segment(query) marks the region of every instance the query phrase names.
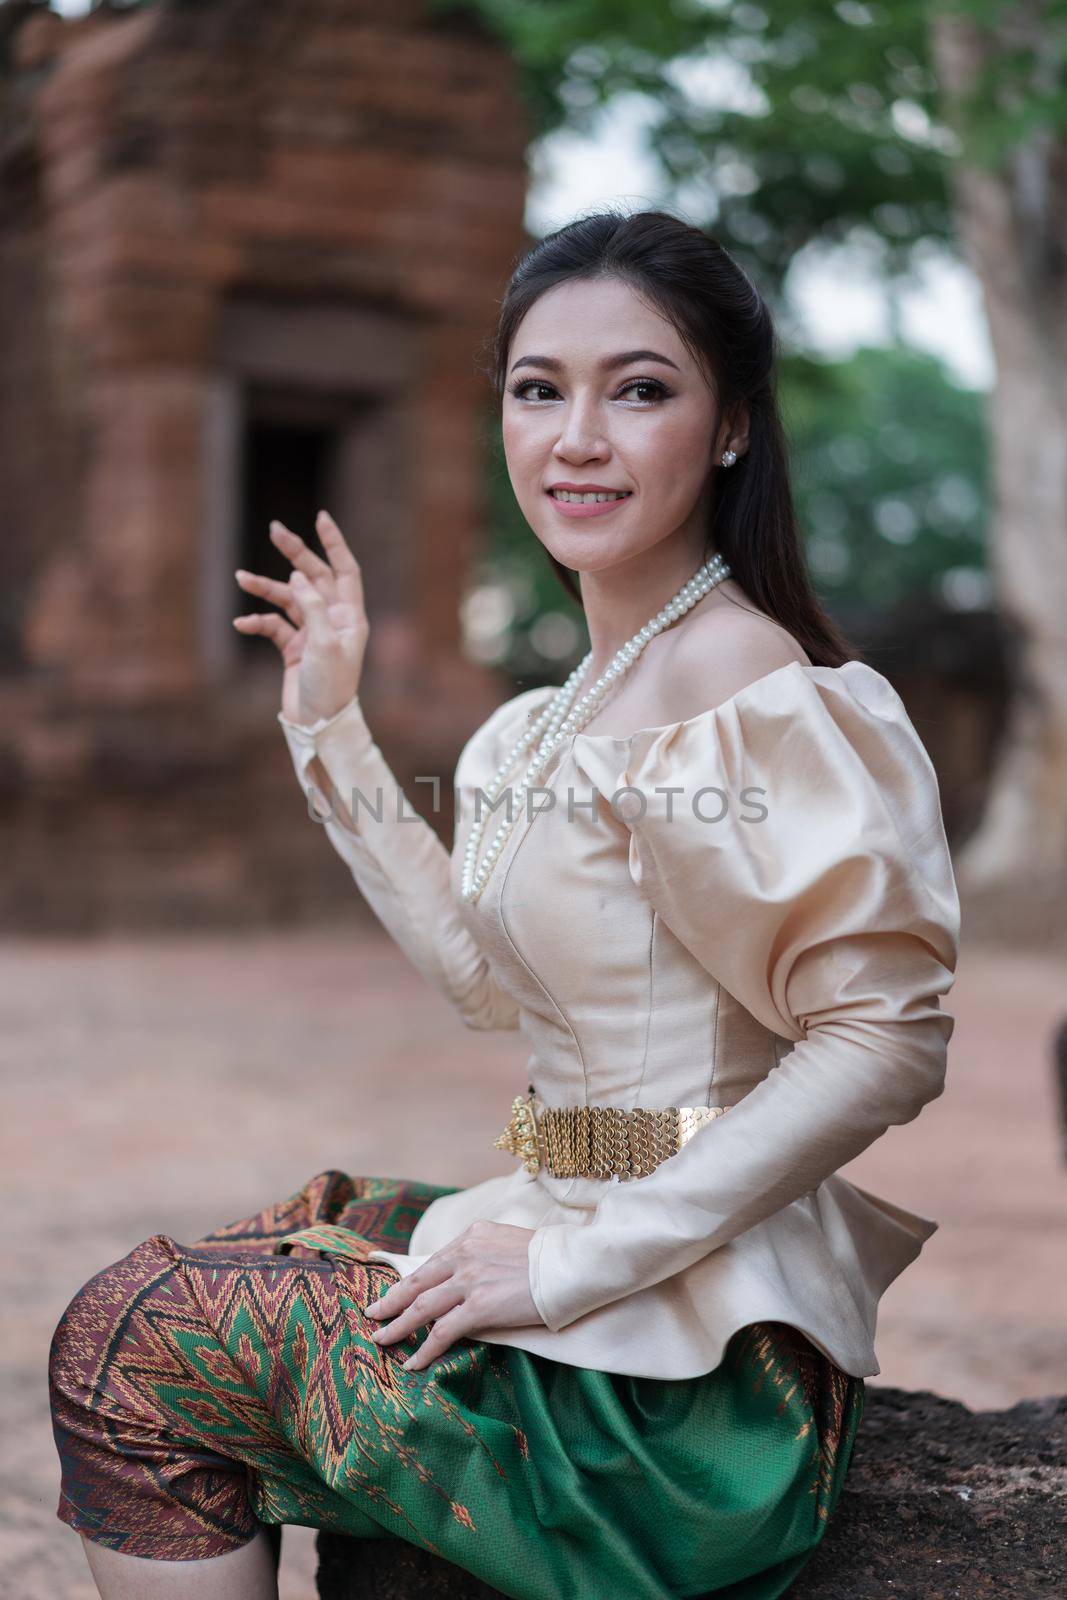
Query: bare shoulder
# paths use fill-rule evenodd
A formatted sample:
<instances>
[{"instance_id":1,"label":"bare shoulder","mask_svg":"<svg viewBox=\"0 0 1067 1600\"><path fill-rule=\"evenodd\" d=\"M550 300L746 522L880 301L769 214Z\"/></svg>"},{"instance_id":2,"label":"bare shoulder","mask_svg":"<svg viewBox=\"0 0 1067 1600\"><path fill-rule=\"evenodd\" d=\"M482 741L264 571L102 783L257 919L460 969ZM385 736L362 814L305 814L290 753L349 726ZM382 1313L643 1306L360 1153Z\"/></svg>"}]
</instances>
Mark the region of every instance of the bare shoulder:
<instances>
[{"instance_id":1,"label":"bare shoulder","mask_svg":"<svg viewBox=\"0 0 1067 1600\"><path fill-rule=\"evenodd\" d=\"M753 606L742 591L736 594L712 594L706 611L700 605L690 614L691 629L678 629L677 641L668 665L670 699L691 708L678 714L685 717L723 702L762 677L792 663L811 664L803 648L783 626Z\"/></svg>"},{"instance_id":2,"label":"bare shoulder","mask_svg":"<svg viewBox=\"0 0 1067 1600\"><path fill-rule=\"evenodd\" d=\"M636 728L658 728L694 718L724 702L756 680L792 663L810 664L808 656L787 630L750 603L743 591L726 580L681 619L678 625L667 628L650 643L641 668L628 676L586 727L586 733L614 738L629 738Z\"/></svg>"}]
</instances>

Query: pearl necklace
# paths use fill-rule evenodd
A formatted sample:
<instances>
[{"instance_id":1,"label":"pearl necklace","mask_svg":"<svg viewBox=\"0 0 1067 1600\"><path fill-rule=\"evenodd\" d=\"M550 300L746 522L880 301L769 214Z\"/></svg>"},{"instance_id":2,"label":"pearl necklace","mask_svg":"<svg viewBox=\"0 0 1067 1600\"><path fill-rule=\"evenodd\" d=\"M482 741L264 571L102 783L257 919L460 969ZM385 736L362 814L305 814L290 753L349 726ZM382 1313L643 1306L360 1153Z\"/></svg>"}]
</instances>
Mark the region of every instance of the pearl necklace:
<instances>
[{"instance_id":1,"label":"pearl necklace","mask_svg":"<svg viewBox=\"0 0 1067 1600\"><path fill-rule=\"evenodd\" d=\"M682 617L731 572L718 553L703 565L655 617L645 624L616 654L604 672L581 698L570 704L593 659L591 649L538 716L519 736L482 792L487 802L479 818L476 794L475 816L464 854L461 889L464 901L476 902L516 823L527 792L556 748L572 734L577 732L595 715L612 684L632 666L653 636ZM510 806L479 866L475 867L477 853L491 811L515 762L540 738L539 744Z\"/></svg>"}]
</instances>

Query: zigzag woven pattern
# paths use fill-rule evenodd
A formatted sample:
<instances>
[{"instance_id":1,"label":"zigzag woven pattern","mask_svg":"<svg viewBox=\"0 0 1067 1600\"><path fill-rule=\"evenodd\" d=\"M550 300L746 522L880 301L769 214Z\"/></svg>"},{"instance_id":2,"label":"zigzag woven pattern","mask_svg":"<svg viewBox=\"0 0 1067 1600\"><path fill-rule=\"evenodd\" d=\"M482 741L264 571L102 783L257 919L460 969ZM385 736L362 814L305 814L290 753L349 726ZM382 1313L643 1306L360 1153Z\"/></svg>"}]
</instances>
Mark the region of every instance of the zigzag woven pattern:
<instances>
[{"instance_id":1,"label":"zigzag woven pattern","mask_svg":"<svg viewBox=\"0 0 1067 1600\"><path fill-rule=\"evenodd\" d=\"M368 1337L376 1325L362 1310L399 1276L392 1265L364 1259L377 1246L405 1252L415 1221L445 1186L330 1171L319 1174L290 1198L184 1247L165 1235L153 1236L82 1286L56 1327L50 1361L53 1421L63 1472L58 1516L96 1541L131 1554L170 1560L217 1556L248 1541L259 1523L296 1523L362 1536L396 1535L457 1563L507 1594L530 1597L620 1593L644 1600L691 1581L695 1561L716 1593L760 1600L779 1594L817 1542L841 1487L863 1403L863 1382L842 1373L793 1328L758 1323L738 1331L717 1371L680 1384L588 1371L473 1338L459 1341L427 1370L404 1372L400 1364L427 1337L425 1328L391 1346L378 1346Z\"/></svg>"}]
</instances>

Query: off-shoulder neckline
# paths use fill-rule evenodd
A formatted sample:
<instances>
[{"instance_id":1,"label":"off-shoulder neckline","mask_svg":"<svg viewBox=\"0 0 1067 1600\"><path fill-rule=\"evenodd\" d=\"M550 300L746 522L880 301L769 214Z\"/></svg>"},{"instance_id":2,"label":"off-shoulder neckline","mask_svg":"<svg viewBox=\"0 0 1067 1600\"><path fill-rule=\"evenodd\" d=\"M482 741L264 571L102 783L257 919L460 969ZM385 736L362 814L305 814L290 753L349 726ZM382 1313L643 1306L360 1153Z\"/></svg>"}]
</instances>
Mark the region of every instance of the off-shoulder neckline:
<instances>
[{"instance_id":1,"label":"off-shoulder neckline","mask_svg":"<svg viewBox=\"0 0 1067 1600\"><path fill-rule=\"evenodd\" d=\"M569 735L557 748L571 748L579 741L592 745L629 746L639 739L647 737L653 738L695 727L738 705L755 692L762 692L767 685L784 674L797 670L805 674L830 672L836 674L843 672L845 668L868 665L854 658L836 667L827 667L811 662L791 661L754 679L730 696L714 705L688 718L660 725L652 725L640 728L627 735L610 735L578 731ZM558 685L540 686L548 700Z\"/></svg>"}]
</instances>

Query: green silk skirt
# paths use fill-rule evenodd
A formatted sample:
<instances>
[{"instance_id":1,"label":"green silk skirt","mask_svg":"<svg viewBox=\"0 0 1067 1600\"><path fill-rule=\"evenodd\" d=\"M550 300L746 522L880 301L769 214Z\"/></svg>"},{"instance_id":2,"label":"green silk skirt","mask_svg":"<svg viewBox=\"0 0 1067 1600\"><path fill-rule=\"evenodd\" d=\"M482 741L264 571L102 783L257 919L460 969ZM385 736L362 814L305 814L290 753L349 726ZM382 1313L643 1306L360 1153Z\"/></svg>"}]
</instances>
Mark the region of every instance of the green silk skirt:
<instances>
[{"instance_id":1,"label":"green silk skirt","mask_svg":"<svg viewBox=\"0 0 1067 1600\"><path fill-rule=\"evenodd\" d=\"M53 1334L49 1368L53 1426L63 1474L57 1516L95 1541L144 1558L198 1560L238 1548L264 1524L301 1524L358 1537L398 1537L435 1552L514 1600L646 1600L713 1595L720 1600L771 1600L783 1594L817 1547L840 1494L864 1404L864 1381L843 1371L787 1323L753 1323L735 1332L717 1369L696 1378L672 1380L599 1372L478 1339L462 1339L426 1370L401 1370L428 1330L383 1347L369 1339L376 1324L363 1310L399 1277L393 1265L364 1259L375 1246L402 1252L423 1209L452 1187L328 1170L284 1201L186 1246L157 1234L82 1285Z\"/></svg>"}]
</instances>

